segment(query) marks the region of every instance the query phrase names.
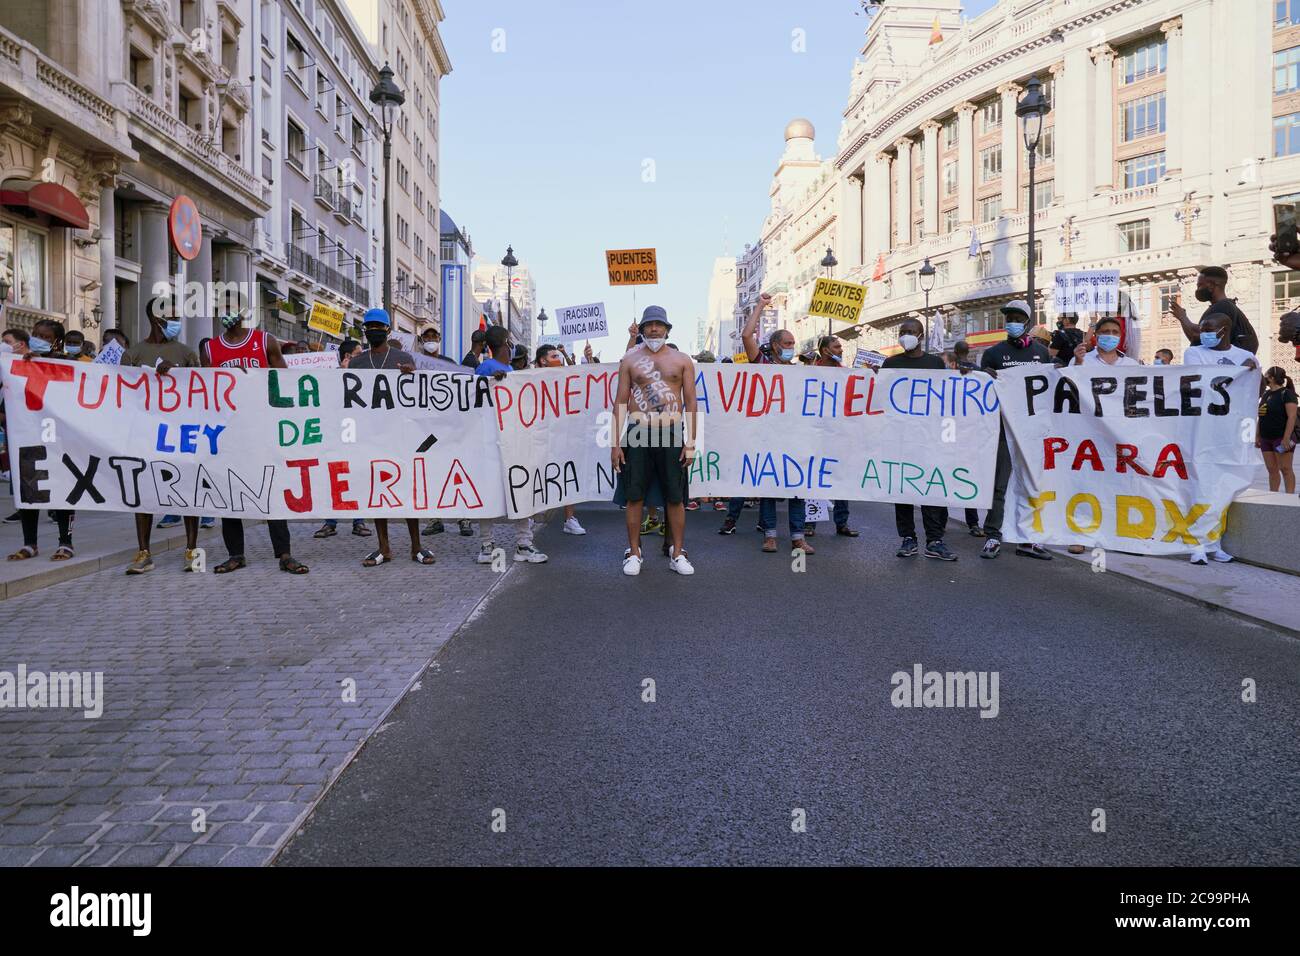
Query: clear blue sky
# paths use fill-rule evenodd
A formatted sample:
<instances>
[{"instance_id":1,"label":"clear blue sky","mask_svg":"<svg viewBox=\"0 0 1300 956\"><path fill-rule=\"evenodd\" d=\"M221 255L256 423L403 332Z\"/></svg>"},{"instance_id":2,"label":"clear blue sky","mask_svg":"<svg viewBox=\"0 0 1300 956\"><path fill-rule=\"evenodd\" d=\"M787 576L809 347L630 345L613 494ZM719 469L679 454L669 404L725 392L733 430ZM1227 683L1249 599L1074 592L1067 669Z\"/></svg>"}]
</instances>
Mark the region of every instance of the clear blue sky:
<instances>
[{"instance_id":1,"label":"clear blue sky","mask_svg":"<svg viewBox=\"0 0 1300 956\"><path fill-rule=\"evenodd\" d=\"M471 236L478 256L499 262L508 243L535 274L540 302L551 315L556 307L604 300L614 329L625 328L632 315L631 291L609 287L602 254L606 248L657 247L660 285L637 287L637 309L654 302L664 306L674 324L673 341L693 350L696 318L705 312L709 277L715 256L736 254L755 238L769 207L768 190L789 119L802 116L815 123L819 154L833 156L853 62L863 43L866 21L856 0L819 0L801 5L785 0L555 0L443 0L447 18L441 29L454 69L441 85L441 203ZM995 0L971 0L966 15L983 13ZM643 160L654 160L656 181L642 182ZM793 52L794 30L804 31L807 52ZM609 342L592 343L608 362L616 348ZM505 52L492 51L496 30L504 31Z\"/></svg>"}]
</instances>

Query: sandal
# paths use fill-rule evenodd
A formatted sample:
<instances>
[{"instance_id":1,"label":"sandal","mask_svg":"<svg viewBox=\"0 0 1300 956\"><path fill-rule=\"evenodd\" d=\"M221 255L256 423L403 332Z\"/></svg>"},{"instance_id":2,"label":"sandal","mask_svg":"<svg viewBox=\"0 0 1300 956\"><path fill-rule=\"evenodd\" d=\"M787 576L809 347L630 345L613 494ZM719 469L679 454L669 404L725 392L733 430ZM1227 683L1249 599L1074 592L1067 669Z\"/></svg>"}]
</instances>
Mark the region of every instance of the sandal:
<instances>
[{"instance_id":1,"label":"sandal","mask_svg":"<svg viewBox=\"0 0 1300 956\"><path fill-rule=\"evenodd\" d=\"M389 560L381 551L376 550L366 555L361 562L364 567L372 567L380 565Z\"/></svg>"},{"instance_id":2,"label":"sandal","mask_svg":"<svg viewBox=\"0 0 1300 956\"><path fill-rule=\"evenodd\" d=\"M437 559L430 549L425 548L420 550L412 556L412 560L423 565L433 565Z\"/></svg>"},{"instance_id":3,"label":"sandal","mask_svg":"<svg viewBox=\"0 0 1300 956\"><path fill-rule=\"evenodd\" d=\"M75 553L71 545L60 545L51 556L50 561L65 561L75 557Z\"/></svg>"},{"instance_id":4,"label":"sandal","mask_svg":"<svg viewBox=\"0 0 1300 956\"><path fill-rule=\"evenodd\" d=\"M281 571L297 575L307 574L309 571L308 567L290 556L286 556L279 559L279 567Z\"/></svg>"},{"instance_id":5,"label":"sandal","mask_svg":"<svg viewBox=\"0 0 1300 956\"><path fill-rule=\"evenodd\" d=\"M353 535L363 537L367 537L372 535L372 531L368 526L364 525L358 525L353 527L352 532Z\"/></svg>"},{"instance_id":6,"label":"sandal","mask_svg":"<svg viewBox=\"0 0 1300 956\"><path fill-rule=\"evenodd\" d=\"M18 561L25 560L36 557L39 552L35 546L24 546L17 551L8 555L8 561Z\"/></svg>"},{"instance_id":7,"label":"sandal","mask_svg":"<svg viewBox=\"0 0 1300 956\"><path fill-rule=\"evenodd\" d=\"M336 528L326 525L324 525L314 533L313 537L320 539L328 538L337 534Z\"/></svg>"},{"instance_id":8,"label":"sandal","mask_svg":"<svg viewBox=\"0 0 1300 956\"><path fill-rule=\"evenodd\" d=\"M212 569L214 574L224 574L248 567L245 556L232 556Z\"/></svg>"}]
</instances>

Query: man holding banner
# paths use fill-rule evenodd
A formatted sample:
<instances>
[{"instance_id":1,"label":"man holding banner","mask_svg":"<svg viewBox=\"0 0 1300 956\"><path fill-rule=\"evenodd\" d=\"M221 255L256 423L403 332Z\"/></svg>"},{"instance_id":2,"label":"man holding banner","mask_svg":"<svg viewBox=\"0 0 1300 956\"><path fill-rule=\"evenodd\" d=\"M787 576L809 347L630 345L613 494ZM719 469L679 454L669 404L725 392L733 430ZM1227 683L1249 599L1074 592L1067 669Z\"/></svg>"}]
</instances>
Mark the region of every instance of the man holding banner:
<instances>
[{"instance_id":1,"label":"man holding banner","mask_svg":"<svg viewBox=\"0 0 1300 956\"><path fill-rule=\"evenodd\" d=\"M670 570L685 576L695 572L684 551L685 504L687 479L694 456L697 420L694 365L689 357L676 349L664 349L671 326L664 308L652 305L645 309L639 327L643 346L630 352L620 361L611 460L614 471L623 472L627 500L626 525L629 544L623 563L624 575L638 576L643 562L640 541L642 511L652 474L663 494L670 541Z\"/></svg>"}]
</instances>

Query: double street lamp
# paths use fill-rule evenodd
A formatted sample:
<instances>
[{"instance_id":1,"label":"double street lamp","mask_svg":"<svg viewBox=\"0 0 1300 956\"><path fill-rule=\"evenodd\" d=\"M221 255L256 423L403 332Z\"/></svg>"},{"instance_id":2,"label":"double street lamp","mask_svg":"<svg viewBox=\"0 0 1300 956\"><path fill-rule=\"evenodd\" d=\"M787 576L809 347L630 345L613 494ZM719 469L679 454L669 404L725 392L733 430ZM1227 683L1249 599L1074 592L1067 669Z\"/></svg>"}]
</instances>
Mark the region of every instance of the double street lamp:
<instances>
[{"instance_id":1,"label":"double street lamp","mask_svg":"<svg viewBox=\"0 0 1300 956\"><path fill-rule=\"evenodd\" d=\"M512 247L508 245L507 252L501 261L501 265L505 266L507 270L506 305L506 326L508 330L511 327L512 321L512 269L519 264L513 253Z\"/></svg>"},{"instance_id":2,"label":"double street lamp","mask_svg":"<svg viewBox=\"0 0 1300 956\"><path fill-rule=\"evenodd\" d=\"M1042 133L1044 117L1051 107L1043 94L1041 82L1035 77L1030 77L1024 95L1017 103L1016 114L1023 122L1023 138L1028 154L1028 241L1027 264L1027 303L1030 310L1029 320L1032 325L1036 311L1035 300L1035 261L1036 257L1035 240L1035 180L1036 156Z\"/></svg>"},{"instance_id":3,"label":"double street lamp","mask_svg":"<svg viewBox=\"0 0 1300 956\"><path fill-rule=\"evenodd\" d=\"M925 296L925 351L929 353L931 340L930 317L930 293L933 289L936 279L936 270L927 256L923 264L918 271L918 278L919 284Z\"/></svg>"},{"instance_id":4,"label":"double street lamp","mask_svg":"<svg viewBox=\"0 0 1300 956\"><path fill-rule=\"evenodd\" d=\"M384 187L383 210L384 247L383 307L388 313L392 322L392 251L390 217L391 132L396 113L404 102L405 96L393 81L393 72L386 61L379 73L379 80L369 96L370 101L380 108L383 142Z\"/></svg>"}]
</instances>

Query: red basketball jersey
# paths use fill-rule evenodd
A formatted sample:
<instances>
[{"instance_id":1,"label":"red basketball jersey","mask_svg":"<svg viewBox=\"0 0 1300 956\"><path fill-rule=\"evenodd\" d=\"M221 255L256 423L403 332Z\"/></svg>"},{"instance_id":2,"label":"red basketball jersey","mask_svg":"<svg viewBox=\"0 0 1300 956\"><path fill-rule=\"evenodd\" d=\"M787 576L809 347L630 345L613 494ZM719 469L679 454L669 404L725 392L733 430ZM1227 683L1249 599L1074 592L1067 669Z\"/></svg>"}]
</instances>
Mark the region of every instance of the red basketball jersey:
<instances>
[{"instance_id":1,"label":"red basketball jersey","mask_svg":"<svg viewBox=\"0 0 1300 956\"><path fill-rule=\"evenodd\" d=\"M266 354L266 333L260 330L250 329L242 340L233 344L228 343L219 336L211 338L208 343L208 352L213 365L219 367L267 368L269 364Z\"/></svg>"}]
</instances>

